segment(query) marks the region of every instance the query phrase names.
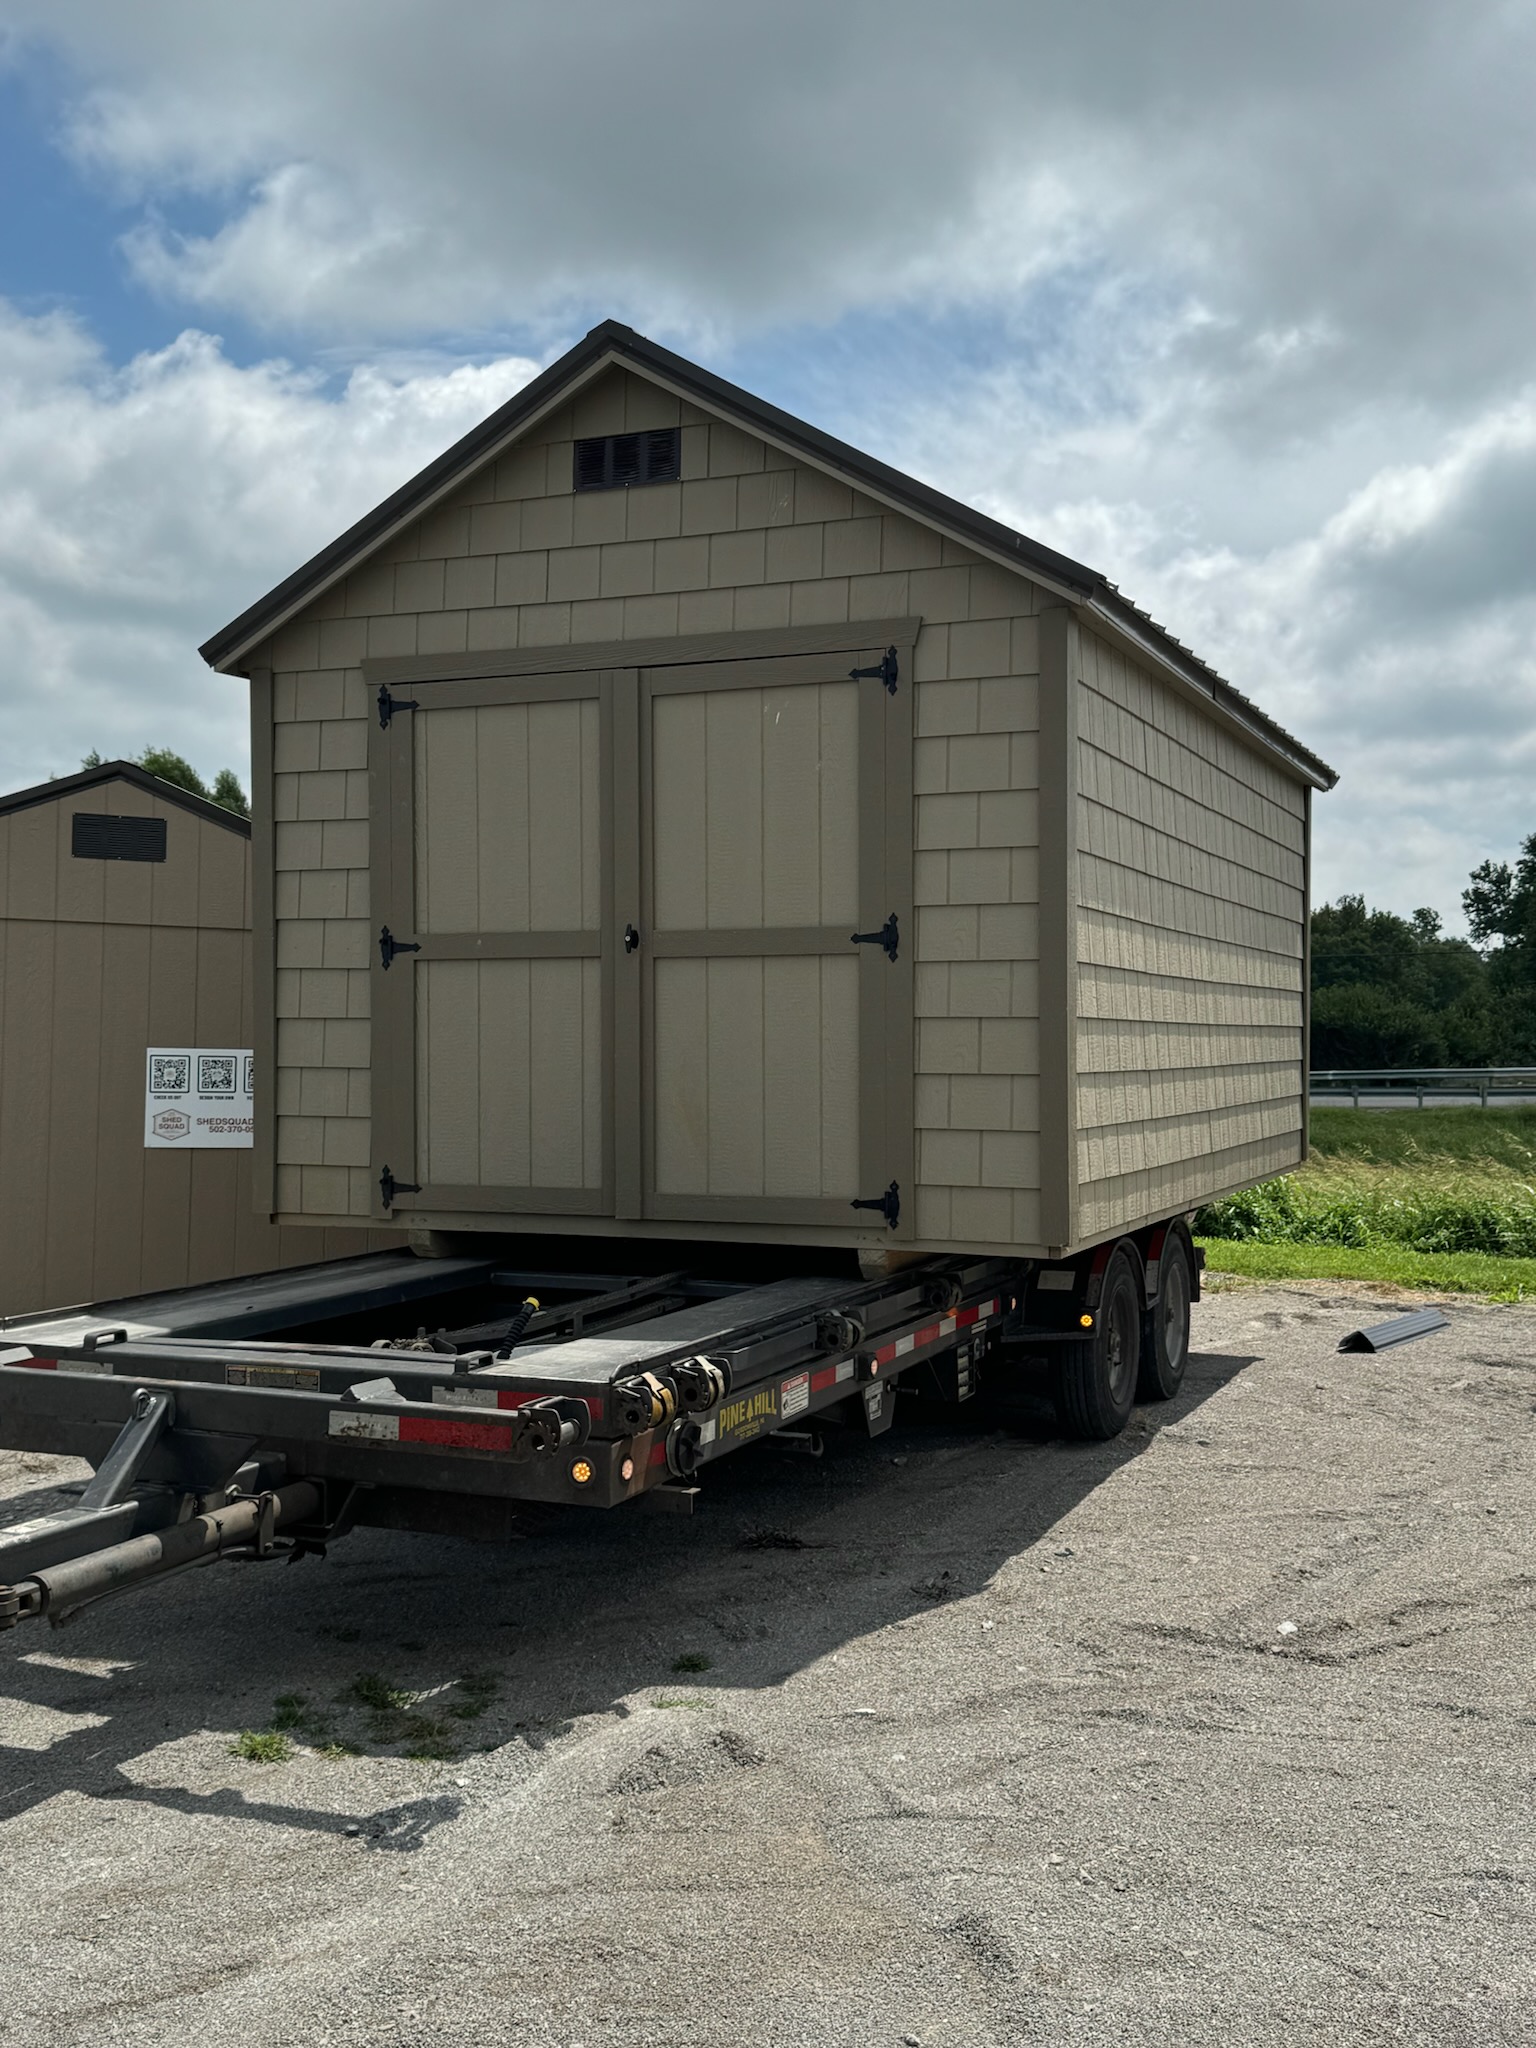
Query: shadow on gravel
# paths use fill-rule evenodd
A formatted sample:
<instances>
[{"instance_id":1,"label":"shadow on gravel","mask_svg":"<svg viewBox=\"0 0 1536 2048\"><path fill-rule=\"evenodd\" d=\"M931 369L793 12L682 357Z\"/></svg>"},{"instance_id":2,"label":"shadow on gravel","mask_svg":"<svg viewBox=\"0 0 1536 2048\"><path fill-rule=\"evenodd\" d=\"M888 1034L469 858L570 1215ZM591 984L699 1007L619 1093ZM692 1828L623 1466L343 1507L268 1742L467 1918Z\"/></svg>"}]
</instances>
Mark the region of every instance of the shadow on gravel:
<instances>
[{"instance_id":1,"label":"shadow on gravel","mask_svg":"<svg viewBox=\"0 0 1536 2048\"><path fill-rule=\"evenodd\" d=\"M851 1641L948 1599L976 1593L1095 1490L1239 1375L1253 1357L1195 1353L1182 1394L1168 1405L1137 1408L1125 1435L1108 1444L1062 1443L1048 1402L1025 1391L1001 1404L929 1411L903 1403L895 1428L877 1439L829 1430L820 1458L777 1440L707 1470L697 1515L571 1515L505 1548L361 1529L323 1560L236 1569L217 1565L104 1604L61 1631L22 1628L0 1641L0 1692L21 1708L94 1719L38 1748L0 1747L0 1823L63 1793L144 1802L191 1814L360 1836L376 1847L411 1851L461 1809L452 1795L402 1801L368 1814L267 1800L263 1765L228 1762L234 1786L201 1792L141 1781L178 1773L163 1746L202 1737L199 1776L239 1729L261 1729L294 1700L364 1753L399 1752L403 1741L355 1704L386 1681L428 1719L436 1762L515 1744L537 1753L585 1714L623 1712L636 1693L683 1716L709 1707L709 1689L771 1687Z\"/></svg>"}]
</instances>

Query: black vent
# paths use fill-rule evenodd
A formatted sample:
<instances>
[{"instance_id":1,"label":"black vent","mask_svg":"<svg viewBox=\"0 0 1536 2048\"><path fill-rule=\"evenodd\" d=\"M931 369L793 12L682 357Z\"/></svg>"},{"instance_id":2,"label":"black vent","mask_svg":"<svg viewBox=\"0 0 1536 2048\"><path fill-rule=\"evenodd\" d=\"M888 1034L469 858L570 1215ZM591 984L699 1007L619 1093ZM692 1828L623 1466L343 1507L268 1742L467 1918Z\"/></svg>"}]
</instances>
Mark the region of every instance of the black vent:
<instances>
[{"instance_id":1,"label":"black vent","mask_svg":"<svg viewBox=\"0 0 1536 2048\"><path fill-rule=\"evenodd\" d=\"M72 853L75 858L148 862L165 862L167 855L167 827L164 819L106 814L74 813L72 819Z\"/></svg>"},{"instance_id":2,"label":"black vent","mask_svg":"<svg viewBox=\"0 0 1536 2048\"><path fill-rule=\"evenodd\" d=\"M680 475L681 429L667 428L636 433L578 440L574 445L574 487L577 491L617 488L676 480Z\"/></svg>"}]
</instances>

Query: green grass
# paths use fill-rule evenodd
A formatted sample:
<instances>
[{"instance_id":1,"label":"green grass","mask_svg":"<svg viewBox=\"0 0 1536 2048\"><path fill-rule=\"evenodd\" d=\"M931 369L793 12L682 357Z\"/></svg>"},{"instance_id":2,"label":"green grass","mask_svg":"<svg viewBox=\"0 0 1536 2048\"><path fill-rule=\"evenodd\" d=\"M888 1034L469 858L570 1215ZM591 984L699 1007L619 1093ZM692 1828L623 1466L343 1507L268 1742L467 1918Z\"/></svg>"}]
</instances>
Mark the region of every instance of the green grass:
<instances>
[{"instance_id":1,"label":"green grass","mask_svg":"<svg viewBox=\"0 0 1536 2048\"><path fill-rule=\"evenodd\" d=\"M1232 1274L1254 1279L1335 1278L1375 1281L1432 1293L1470 1293L1498 1301L1536 1300L1536 1259L1506 1259L1477 1254L1421 1253L1386 1243L1363 1248L1289 1243L1273 1244L1244 1240L1203 1239L1209 1274Z\"/></svg>"},{"instance_id":2,"label":"green grass","mask_svg":"<svg viewBox=\"0 0 1536 2048\"><path fill-rule=\"evenodd\" d=\"M278 1764L289 1761L294 1754L293 1744L286 1734L276 1731L246 1731L242 1732L228 1747L231 1754L259 1764Z\"/></svg>"},{"instance_id":3,"label":"green grass","mask_svg":"<svg viewBox=\"0 0 1536 2048\"><path fill-rule=\"evenodd\" d=\"M416 1696L412 1691L396 1686L373 1672L359 1675L346 1690L345 1696L381 1714L403 1711L414 1703Z\"/></svg>"},{"instance_id":4,"label":"green grass","mask_svg":"<svg viewBox=\"0 0 1536 2048\"><path fill-rule=\"evenodd\" d=\"M1509 1108L1433 1107L1423 1110L1381 1111L1326 1107L1312 1109L1310 1121L1311 1145L1315 1159L1374 1165L1438 1166L1448 1162L1504 1168L1536 1178L1536 1107Z\"/></svg>"},{"instance_id":5,"label":"green grass","mask_svg":"<svg viewBox=\"0 0 1536 2048\"><path fill-rule=\"evenodd\" d=\"M1258 1277L1328 1277L1373 1279L1434 1291L1474 1292L1502 1300L1536 1299L1536 1107L1507 1110L1456 1108L1383 1112L1327 1108L1312 1113L1312 1157L1304 1168L1201 1209L1194 1224L1211 1268Z\"/></svg>"}]
</instances>

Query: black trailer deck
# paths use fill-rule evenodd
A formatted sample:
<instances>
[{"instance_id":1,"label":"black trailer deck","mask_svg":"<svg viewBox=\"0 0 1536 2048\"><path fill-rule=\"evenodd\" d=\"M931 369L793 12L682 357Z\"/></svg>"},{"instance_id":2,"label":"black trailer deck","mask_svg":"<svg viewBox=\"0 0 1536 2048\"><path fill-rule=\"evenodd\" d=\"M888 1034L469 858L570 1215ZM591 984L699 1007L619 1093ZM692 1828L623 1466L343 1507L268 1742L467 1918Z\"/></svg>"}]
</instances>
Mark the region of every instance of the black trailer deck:
<instances>
[{"instance_id":1,"label":"black trailer deck","mask_svg":"<svg viewBox=\"0 0 1536 2048\"><path fill-rule=\"evenodd\" d=\"M504 1539L551 1512L634 1505L688 1512L711 1463L767 1435L807 1435L835 1422L877 1435L892 1424L898 1385L954 1402L971 1396L982 1359L1044 1351L1081 1384L1120 1390L1078 1433L1107 1434L1121 1426L1140 1374L1187 1307L1198 1264L1178 1221L1059 1265L981 1255L925 1258L870 1279L836 1256L790 1273L746 1254L735 1268L712 1256L666 1271L512 1267L485 1256L428 1260L391 1252L263 1277L18 1320L0 1326L0 1445L83 1457L97 1469L76 1506L0 1532L0 1628L42 1613L58 1620L108 1593L232 1552L320 1551L356 1523Z\"/></svg>"},{"instance_id":2,"label":"black trailer deck","mask_svg":"<svg viewBox=\"0 0 1536 2048\"><path fill-rule=\"evenodd\" d=\"M1018 1307L1025 1269L999 1258L931 1260L874 1281L835 1272L741 1282L681 1270L640 1274L505 1270L489 1259L428 1261L382 1253L330 1266L22 1320L0 1327L0 1439L9 1447L78 1455L98 1468L78 1507L0 1533L0 1625L33 1613L61 1614L128 1583L260 1541L318 1549L357 1522L475 1534L506 1534L519 1511L640 1503L689 1511L702 1468L760 1437L840 1418L875 1434L891 1424L896 1378L943 1355L963 1397L974 1355ZM468 1316L428 1335L422 1316Z\"/></svg>"}]
</instances>

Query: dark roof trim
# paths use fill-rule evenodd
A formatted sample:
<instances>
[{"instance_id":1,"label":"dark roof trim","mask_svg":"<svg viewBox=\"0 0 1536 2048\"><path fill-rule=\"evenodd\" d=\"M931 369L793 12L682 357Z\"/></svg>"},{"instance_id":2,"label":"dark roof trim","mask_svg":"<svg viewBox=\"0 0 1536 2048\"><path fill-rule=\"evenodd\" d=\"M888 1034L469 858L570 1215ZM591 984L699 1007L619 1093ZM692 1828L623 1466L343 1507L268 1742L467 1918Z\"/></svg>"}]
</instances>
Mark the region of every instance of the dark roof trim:
<instances>
[{"instance_id":1,"label":"dark roof trim","mask_svg":"<svg viewBox=\"0 0 1536 2048\"><path fill-rule=\"evenodd\" d=\"M638 334L619 322L603 322L466 436L201 646L203 659L217 669L277 625L309 596L365 555L551 404L608 358L663 379L711 410L726 412L748 427L997 558L1047 583L1072 601L1098 609L1109 620L1121 619L1154 658L1161 658L1322 789L1332 787L1337 775L1147 615L1129 603L1104 576L862 452Z\"/></svg>"},{"instance_id":2,"label":"dark roof trim","mask_svg":"<svg viewBox=\"0 0 1536 2048\"><path fill-rule=\"evenodd\" d=\"M148 795L181 808L206 822L231 830L248 839L251 834L250 820L148 772L136 763L121 760L102 763L96 767L0 797L0 817L52 801L72 798L112 781L124 780Z\"/></svg>"}]
</instances>

